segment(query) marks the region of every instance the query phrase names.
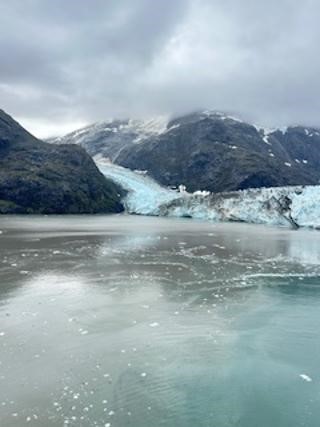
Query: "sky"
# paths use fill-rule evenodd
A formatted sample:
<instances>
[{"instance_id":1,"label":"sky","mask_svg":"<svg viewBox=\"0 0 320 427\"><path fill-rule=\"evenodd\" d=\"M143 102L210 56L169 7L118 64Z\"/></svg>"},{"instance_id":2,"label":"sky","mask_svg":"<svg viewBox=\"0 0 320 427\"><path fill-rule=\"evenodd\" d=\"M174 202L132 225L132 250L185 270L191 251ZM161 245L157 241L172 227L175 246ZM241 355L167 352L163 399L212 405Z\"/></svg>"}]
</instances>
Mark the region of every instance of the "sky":
<instances>
[{"instance_id":1,"label":"sky","mask_svg":"<svg viewBox=\"0 0 320 427\"><path fill-rule=\"evenodd\" d=\"M79 0L0 0L0 106L38 137L61 135L90 123L111 118L148 118L158 115L176 116L197 110L209 109L231 113L256 124L270 127L297 124L320 126L320 24L320 1L314 0Z\"/></svg>"}]
</instances>

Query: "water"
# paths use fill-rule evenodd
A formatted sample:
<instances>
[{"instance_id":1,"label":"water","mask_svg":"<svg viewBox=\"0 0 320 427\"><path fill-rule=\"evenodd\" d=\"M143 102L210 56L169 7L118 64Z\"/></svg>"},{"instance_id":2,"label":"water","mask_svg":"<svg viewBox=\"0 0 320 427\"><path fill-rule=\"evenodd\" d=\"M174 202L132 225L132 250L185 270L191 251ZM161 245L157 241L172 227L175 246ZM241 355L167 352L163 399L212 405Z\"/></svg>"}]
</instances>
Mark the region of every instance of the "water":
<instances>
[{"instance_id":1,"label":"water","mask_svg":"<svg viewBox=\"0 0 320 427\"><path fill-rule=\"evenodd\" d=\"M66 426L157 427L161 426L178 427L265 427L320 426L320 236L318 232L289 230L241 224L215 224L184 219L152 218L121 216L78 216L72 217L0 217L0 427L59 427Z\"/></svg>"}]
</instances>

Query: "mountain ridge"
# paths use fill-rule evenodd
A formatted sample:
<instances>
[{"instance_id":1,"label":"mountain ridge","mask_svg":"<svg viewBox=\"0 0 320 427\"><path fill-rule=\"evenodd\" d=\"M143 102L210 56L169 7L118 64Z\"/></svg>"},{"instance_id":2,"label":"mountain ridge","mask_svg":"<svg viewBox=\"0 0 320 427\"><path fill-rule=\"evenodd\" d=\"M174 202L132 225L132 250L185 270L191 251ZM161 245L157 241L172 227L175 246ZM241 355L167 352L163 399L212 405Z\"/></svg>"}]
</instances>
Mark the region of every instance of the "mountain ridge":
<instances>
[{"instance_id":1,"label":"mountain ridge","mask_svg":"<svg viewBox=\"0 0 320 427\"><path fill-rule=\"evenodd\" d=\"M98 133L94 125L73 133L52 142L76 143L85 148L90 155L108 158L115 163L132 169L147 170L149 175L165 186L177 186L184 183L189 191L206 190L215 192L228 191L250 188L268 187L292 185L316 185L320 181L320 130L313 127L294 126L272 129L263 128L222 113L206 110L171 119L148 133L144 132L143 121L139 128L131 126L129 120L124 124L119 121L112 121L107 124L101 123Z\"/></svg>"},{"instance_id":2,"label":"mountain ridge","mask_svg":"<svg viewBox=\"0 0 320 427\"><path fill-rule=\"evenodd\" d=\"M13 213L55 214L74 213L96 213L119 212L123 210L120 200L119 189L115 184L105 179L87 153L80 146L63 145L59 146L46 143L34 137L9 115L0 109L0 213L4 214Z\"/></svg>"}]
</instances>

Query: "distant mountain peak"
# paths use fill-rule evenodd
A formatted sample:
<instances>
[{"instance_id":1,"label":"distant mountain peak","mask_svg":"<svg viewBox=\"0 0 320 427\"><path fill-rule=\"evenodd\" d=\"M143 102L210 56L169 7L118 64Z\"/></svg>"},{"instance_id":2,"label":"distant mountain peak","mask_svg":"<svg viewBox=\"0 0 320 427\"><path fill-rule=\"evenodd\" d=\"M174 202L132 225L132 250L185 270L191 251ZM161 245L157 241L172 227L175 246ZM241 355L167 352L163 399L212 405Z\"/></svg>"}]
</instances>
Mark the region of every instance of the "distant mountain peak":
<instances>
[{"instance_id":1,"label":"distant mountain peak","mask_svg":"<svg viewBox=\"0 0 320 427\"><path fill-rule=\"evenodd\" d=\"M79 144L87 150L90 155L109 159L113 162L132 169L145 170L160 183L169 186L177 186L183 183L191 192L198 188L215 192L237 190L251 187L318 184L320 179L320 131L312 128L298 126L274 128L271 129L249 123L231 114L213 110L203 110L176 117L155 118L146 120L116 120L95 124L68 135L56 142L73 143Z\"/></svg>"}]
</instances>

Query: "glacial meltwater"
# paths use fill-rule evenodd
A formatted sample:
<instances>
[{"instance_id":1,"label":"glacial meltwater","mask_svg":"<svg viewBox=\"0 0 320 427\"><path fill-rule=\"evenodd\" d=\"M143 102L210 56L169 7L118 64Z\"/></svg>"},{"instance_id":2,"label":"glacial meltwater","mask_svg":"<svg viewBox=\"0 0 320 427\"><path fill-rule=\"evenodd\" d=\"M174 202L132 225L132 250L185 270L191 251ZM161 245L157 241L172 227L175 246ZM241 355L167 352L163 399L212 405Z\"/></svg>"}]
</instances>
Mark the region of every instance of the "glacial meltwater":
<instances>
[{"instance_id":1,"label":"glacial meltwater","mask_svg":"<svg viewBox=\"0 0 320 427\"><path fill-rule=\"evenodd\" d=\"M120 216L0 217L0 427L161 427L320 427L320 231L295 230L240 224L218 224L187 219Z\"/></svg>"}]
</instances>

